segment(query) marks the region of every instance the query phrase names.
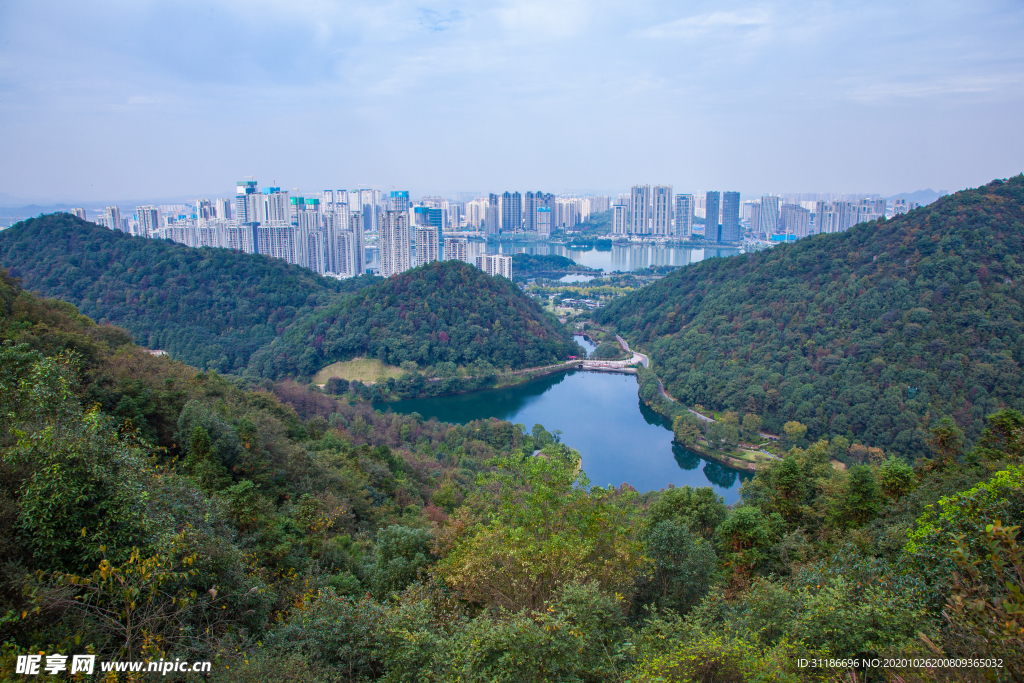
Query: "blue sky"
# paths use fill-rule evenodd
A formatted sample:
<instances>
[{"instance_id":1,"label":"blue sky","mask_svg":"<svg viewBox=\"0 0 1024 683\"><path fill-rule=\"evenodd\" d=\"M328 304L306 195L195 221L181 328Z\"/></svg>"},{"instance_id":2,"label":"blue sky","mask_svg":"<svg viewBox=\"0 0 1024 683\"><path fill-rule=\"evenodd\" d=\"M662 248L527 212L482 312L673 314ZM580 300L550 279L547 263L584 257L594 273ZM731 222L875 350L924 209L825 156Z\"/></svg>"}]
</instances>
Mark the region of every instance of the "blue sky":
<instances>
[{"instance_id":1,"label":"blue sky","mask_svg":"<svg viewBox=\"0 0 1024 683\"><path fill-rule=\"evenodd\" d=\"M308 191L369 185L410 189L416 195L433 192L522 190L625 192L633 183L671 183L678 191L739 190L745 194L796 191L900 192L926 188L957 190L1024 171L1024 2L943 2L582 2L571 0L418 3L237 0L194 2L0 2L0 192L20 198L70 201L227 194L240 176Z\"/></svg>"}]
</instances>

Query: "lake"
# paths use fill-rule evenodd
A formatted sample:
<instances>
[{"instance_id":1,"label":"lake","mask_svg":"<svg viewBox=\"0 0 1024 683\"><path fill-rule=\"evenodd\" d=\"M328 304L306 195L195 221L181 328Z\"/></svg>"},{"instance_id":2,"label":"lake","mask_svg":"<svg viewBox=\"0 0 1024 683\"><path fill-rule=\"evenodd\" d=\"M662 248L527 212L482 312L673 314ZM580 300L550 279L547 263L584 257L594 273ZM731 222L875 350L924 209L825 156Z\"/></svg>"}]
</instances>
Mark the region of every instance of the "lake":
<instances>
[{"instance_id":1,"label":"lake","mask_svg":"<svg viewBox=\"0 0 1024 683\"><path fill-rule=\"evenodd\" d=\"M653 265L683 266L713 257L723 257L740 253L740 249L719 247L709 248L697 248L648 244L628 244L614 243L608 251L594 248L587 250L570 248L563 245L539 241L524 241L487 242L473 241L469 242L469 255L471 259L482 253L492 253L496 250L503 254L526 253L540 255L554 254L568 257L581 265L610 272L619 271L625 272L643 269Z\"/></svg>"},{"instance_id":2,"label":"lake","mask_svg":"<svg viewBox=\"0 0 1024 683\"><path fill-rule=\"evenodd\" d=\"M710 486L730 504L738 501L740 483L752 476L709 461L673 442L673 435L668 420L645 406L638 400L636 376L582 371L568 371L547 376L508 388L432 398L416 399L377 405L379 409L407 413L417 412L427 419L433 417L443 422L460 423L493 417L524 425L527 432L538 422L552 433L560 429L562 441L580 452L583 468L593 485L620 485L626 482L641 492L665 488L669 485Z\"/></svg>"}]
</instances>

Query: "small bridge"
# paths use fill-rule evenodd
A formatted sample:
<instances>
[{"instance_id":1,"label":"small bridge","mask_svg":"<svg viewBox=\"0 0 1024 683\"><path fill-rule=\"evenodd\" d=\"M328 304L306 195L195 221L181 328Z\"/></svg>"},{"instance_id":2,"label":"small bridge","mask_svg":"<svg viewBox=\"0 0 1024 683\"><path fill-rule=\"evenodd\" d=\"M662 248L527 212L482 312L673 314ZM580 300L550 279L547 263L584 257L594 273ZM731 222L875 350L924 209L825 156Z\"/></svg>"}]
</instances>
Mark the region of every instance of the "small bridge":
<instances>
[{"instance_id":1,"label":"small bridge","mask_svg":"<svg viewBox=\"0 0 1024 683\"><path fill-rule=\"evenodd\" d=\"M627 367L632 363L636 363L635 358L630 360L616 361L588 360L581 360L574 364L579 369L591 371L610 372L615 372L629 374L636 374L636 369L632 367Z\"/></svg>"}]
</instances>

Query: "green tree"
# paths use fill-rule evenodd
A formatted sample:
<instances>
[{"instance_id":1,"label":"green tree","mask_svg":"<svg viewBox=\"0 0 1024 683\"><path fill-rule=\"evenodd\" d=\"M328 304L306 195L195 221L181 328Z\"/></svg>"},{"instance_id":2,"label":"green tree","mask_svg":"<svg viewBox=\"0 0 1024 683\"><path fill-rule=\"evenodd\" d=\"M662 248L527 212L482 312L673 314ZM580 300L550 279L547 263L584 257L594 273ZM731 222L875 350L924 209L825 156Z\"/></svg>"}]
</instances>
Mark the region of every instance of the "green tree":
<instances>
[{"instance_id":1,"label":"green tree","mask_svg":"<svg viewBox=\"0 0 1024 683\"><path fill-rule=\"evenodd\" d=\"M442 536L443 559L437 565L437 576L463 598L479 604L505 608L514 611L525 608L538 609L550 600L563 584L598 582L605 591L627 591L643 558L634 534L635 523L626 504L630 497L598 486L592 489L580 467L579 454L560 444L545 446L542 456L512 456L493 460L494 472L481 477L482 492L471 506L486 511L477 519L462 519L453 526L449 537Z\"/></svg>"},{"instance_id":2,"label":"green tree","mask_svg":"<svg viewBox=\"0 0 1024 683\"><path fill-rule=\"evenodd\" d=\"M700 601L711 585L717 566L717 558L711 543L690 531L685 521L677 518L661 521L647 529L643 535L646 556L653 561L648 573L638 586L636 599L639 604L655 604L661 609L670 609L683 614Z\"/></svg>"},{"instance_id":3,"label":"green tree","mask_svg":"<svg viewBox=\"0 0 1024 683\"><path fill-rule=\"evenodd\" d=\"M911 491L914 485L914 473L912 468L902 459L891 456L883 464L879 470L881 488L884 494L891 499L898 500Z\"/></svg>"},{"instance_id":4,"label":"green tree","mask_svg":"<svg viewBox=\"0 0 1024 683\"><path fill-rule=\"evenodd\" d=\"M804 437L807 432L807 426L797 421L788 421L783 427L786 438L789 443L795 443Z\"/></svg>"},{"instance_id":5,"label":"green tree","mask_svg":"<svg viewBox=\"0 0 1024 683\"><path fill-rule=\"evenodd\" d=\"M426 572L436 560L432 550L433 540L431 532L426 529L414 529L397 525L392 525L378 531L373 554L366 573L375 594L383 598L393 593L401 591L414 582L426 577Z\"/></svg>"},{"instance_id":6,"label":"green tree","mask_svg":"<svg viewBox=\"0 0 1024 683\"><path fill-rule=\"evenodd\" d=\"M743 418L742 426L744 434L749 438L756 440L759 436L759 434L762 424L761 418L756 415L747 413Z\"/></svg>"},{"instance_id":7,"label":"green tree","mask_svg":"<svg viewBox=\"0 0 1024 683\"><path fill-rule=\"evenodd\" d=\"M928 441L928 445L937 457L937 465L940 469L946 467L962 453L964 445L964 435L953 420L947 417L942 419L931 430L931 437Z\"/></svg>"},{"instance_id":8,"label":"green tree","mask_svg":"<svg viewBox=\"0 0 1024 683\"><path fill-rule=\"evenodd\" d=\"M865 465L855 465L849 469L849 479L846 492L841 505L842 513L841 517L842 523L852 526L862 526L878 515L880 510L879 493L879 486L874 473L870 467Z\"/></svg>"},{"instance_id":9,"label":"green tree","mask_svg":"<svg viewBox=\"0 0 1024 683\"><path fill-rule=\"evenodd\" d=\"M727 510L722 497L709 487L692 488L688 486L669 489L661 493L649 508L644 523L650 529L664 521L680 521L693 533L707 539L712 538L717 528L727 516Z\"/></svg>"},{"instance_id":10,"label":"green tree","mask_svg":"<svg viewBox=\"0 0 1024 683\"><path fill-rule=\"evenodd\" d=\"M689 413L681 413L674 418L673 423L673 431L675 439L680 443L686 445L691 445L695 443L704 436L704 430L698 418Z\"/></svg>"}]
</instances>

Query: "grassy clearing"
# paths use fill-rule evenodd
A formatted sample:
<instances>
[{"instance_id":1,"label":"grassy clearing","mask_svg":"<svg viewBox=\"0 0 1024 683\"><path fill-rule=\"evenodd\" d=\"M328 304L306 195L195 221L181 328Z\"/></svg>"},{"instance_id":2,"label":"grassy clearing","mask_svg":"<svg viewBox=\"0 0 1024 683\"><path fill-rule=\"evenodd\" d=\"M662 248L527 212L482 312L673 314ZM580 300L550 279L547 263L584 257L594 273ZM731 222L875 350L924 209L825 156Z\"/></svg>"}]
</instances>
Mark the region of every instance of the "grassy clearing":
<instances>
[{"instance_id":1,"label":"grassy clearing","mask_svg":"<svg viewBox=\"0 0 1024 683\"><path fill-rule=\"evenodd\" d=\"M771 457L760 451L755 451L743 449L740 453L739 457L750 462L758 462L771 460Z\"/></svg>"},{"instance_id":2,"label":"grassy clearing","mask_svg":"<svg viewBox=\"0 0 1024 683\"><path fill-rule=\"evenodd\" d=\"M313 379L313 384L324 384L331 378L338 378L350 381L357 380L363 382L374 382L391 377L397 378L401 376L402 370L395 366L386 365L377 359L363 358L357 358L348 361L338 362L325 367L316 374Z\"/></svg>"}]
</instances>

